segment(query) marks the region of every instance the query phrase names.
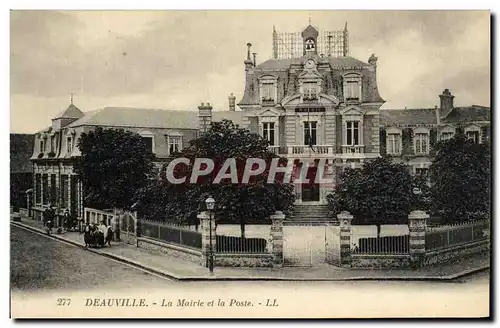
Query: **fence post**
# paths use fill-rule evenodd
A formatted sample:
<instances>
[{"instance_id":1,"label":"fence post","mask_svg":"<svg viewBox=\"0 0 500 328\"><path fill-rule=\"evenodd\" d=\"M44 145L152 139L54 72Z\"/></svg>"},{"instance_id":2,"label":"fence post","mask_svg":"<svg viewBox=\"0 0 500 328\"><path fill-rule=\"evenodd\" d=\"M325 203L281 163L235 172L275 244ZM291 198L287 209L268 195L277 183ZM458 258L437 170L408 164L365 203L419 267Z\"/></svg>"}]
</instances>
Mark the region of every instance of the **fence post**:
<instances>
[{"instance_id":1,"label":"fence post","mask_svg":"<svg viewBox=\"0 0 500 328\"><path fill-rule=\"evenodd\" d=\"M271 246L273 257L273 267L282 267L283 265L283 222L286 216L280 211L276 211L275 214L271 215L270 218L272 222L271 225Z\"/></svg>"},{"instance_id":2,"label":"fence post","mask_svg":"<svg viewBox=\"0 0 500 328\"><path fill-rule=\"evenodd\" d=\"M411 265L417 267L423 266L425 259L425 243L426 225L426 221L430 216L426 212L422 211L413 211L408 215L409 233L409 250Z\"/></svg>"},{"instance_id":3,"label":"fence post","mask_svg":"<svg viewBox=\"0 0 500 328\"><path fill-rule=\"evenodd\" d=\"M343 267L351 267L351 223L354 217L347 211L343 211L336 216L339 221L340 225L340 264Z\"/></svg>"},{"instance_id":4,"label":"fence post","mask_svg":"<svg viewBox=\"0 0 500 328\"><path fill-rule=\"evenodd\" d=\"M209 268L210 246L210 235L212 236L212 247L214 254L214 258L216 251L216 228L214 223L212 221L212 230L210 234L210 216L207 211L203 211L197 215L201 225L202 255L202 265Z\"/></svg>"}]
</instances>

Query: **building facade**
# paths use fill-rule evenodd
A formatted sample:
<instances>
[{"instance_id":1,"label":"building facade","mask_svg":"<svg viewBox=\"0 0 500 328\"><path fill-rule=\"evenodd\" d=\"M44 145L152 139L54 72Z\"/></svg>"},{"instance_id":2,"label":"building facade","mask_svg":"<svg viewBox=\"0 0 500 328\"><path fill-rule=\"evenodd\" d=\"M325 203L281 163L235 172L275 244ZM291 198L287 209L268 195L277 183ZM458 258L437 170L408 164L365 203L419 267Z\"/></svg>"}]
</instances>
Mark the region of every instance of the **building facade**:
<instances>
[{"instance_id":1,"label":"building facade","mask_svg":"<svg viewBox=\"0 0 500 328\"><path fill-rule=\"evenodd\" d=\"M321 170L327 183L295 183L296 204L326 205L326 196L339 181L340 175L345 167L359 168L366 161L387 154L396 161L407 164L411 173L416 174L425 173L431 163L434 145L441 140L447 140L460 130L476 142L484 142L490 138L490 107L480 106L454 107L454 97L447 88L440 94L440 107L417 109L380 109L385 102L378 92L377 81L377 57L373 54L364 62L349 56L347 23L344 30L320 33L310 25L301 33L279 35L273 30L273 58L258 64L251 56L251 43L247 44L247 57L245 61L245 87L243 96L239 103L240 124L268 140L272 151L291 160L299 160L309 167L310 181L314 181L315 175ZM325 160L325 167L318 171L318 159ZM207 116L208 111L200 112L200 116Z\"/></svg>"},{"instance_id":2,"label":"building facade","mask_svg":"<svg viewBox=\"0 0 500 328\"><path fill-rule=\"evenodd\" d=\"M373 54L364 62L349 56L349 37L347 26L342 30L321 33L310 25L302 33L282 34L273 31L273 57L257 65L250 43L247 44L247 56L244 61L245 85L243 96L236 110L236 97L231 93L227 110L214 111L209 103L202 103L197 111L162 110L110 107L84 113L73 104L53 119L51 126L36 133L31 160L33 164L33 203L36 217L51 203L60 211L69 210L73 215L81 217L83 212L82 186L73 171L73 159L81 154L76 146L80 135L97 127L120 128L135 132L142 136L158 159L158 167L169 159L172 153L179 150L201 132L206 131L212 122L228 119L237 125L259 134L269 141L271 151L308 167L308 176L311 183L295 183L296 204L326 205L326 197L338 182L345 167L358 168L366 161L386 154L398 162L407 164L412 174L425 173L432 161L433 147L438 141L450 139L457 131L462 131L471 139L479 143L490 139L490 107L480 106L454 107L454 95L446 88L440 95L440 107L416 109L380 109L384 102L377 88L377 57ZM323 173L323 182L315 180L317 173Z\"/></svg>"},{"instance_id":3,"label":"building facade","mask_svg":"<svg viewBox=\"0 0 500 328\"><path fill-rule=\"evenodd\" d=\"M74 159L80 155L77 143L81 135L98 127L122 129L138 133L151 148L156 157L156 168L159 169L163 163L169 159L171 154L182 149L184 145L197 136L198 130L198 114L194 111L161 110L117 107L106 107L95 111L83 112L71 103L68 108L52 119L51 126L35 134L31 161L33 165L33 178L34 186L32 195L33 209L33 215L41 219L41 213L50 205L54 206L60 214L67 210L73 215L79 217L83 217L83 207L82 184L75 174L73 167Z\"/></svg>"}]
</instances>

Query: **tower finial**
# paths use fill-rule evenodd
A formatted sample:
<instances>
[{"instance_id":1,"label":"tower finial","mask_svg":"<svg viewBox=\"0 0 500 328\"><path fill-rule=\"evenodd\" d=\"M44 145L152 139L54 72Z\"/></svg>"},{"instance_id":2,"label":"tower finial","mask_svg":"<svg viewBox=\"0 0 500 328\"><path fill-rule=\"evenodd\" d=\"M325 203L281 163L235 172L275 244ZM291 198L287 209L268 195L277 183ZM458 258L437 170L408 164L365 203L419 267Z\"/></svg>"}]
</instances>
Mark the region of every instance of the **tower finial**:
<instances>
[{"instance_id":1,"label":"tower finial","mask_svg":"<svg viewBox=\"0 0 500 328\"><path fill-rule=\"evenodd\" d=\"M311 25L311 15L309 11L309 25Z\"/></svg>"},{"instance_id":2,"label":"tower finial","mask_svg":"<svg viewBox=\"0 0 500 328\"><path fill-rule=\"evenodd\" d=\"M71 93L70 96L70 102L72 106L73 104L74 93Z\"/></svg>"}]
</instances>

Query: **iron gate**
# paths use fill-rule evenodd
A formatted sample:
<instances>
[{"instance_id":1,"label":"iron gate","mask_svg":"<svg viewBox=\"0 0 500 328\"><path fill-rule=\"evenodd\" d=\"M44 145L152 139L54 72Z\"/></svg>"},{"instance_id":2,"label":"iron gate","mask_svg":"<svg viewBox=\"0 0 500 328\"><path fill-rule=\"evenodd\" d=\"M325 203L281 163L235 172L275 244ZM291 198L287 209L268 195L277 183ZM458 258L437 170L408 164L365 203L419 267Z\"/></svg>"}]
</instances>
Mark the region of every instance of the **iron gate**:
<instances>
[{"instance_id":1,"label":"iron gate","mask_svg":"<svg viewBox=\"0 0 500 328\"><path fill-rule=\"evenodd\" d=\"M340 238L338 234L338 226L333 226L325 222L319 222L307 221L303 222L291 221L285 221L283 228L283 260L285 266L306 267L317 266L326 263L335 264L339 261L340 255Z\"/></svg>"}]
</instances>

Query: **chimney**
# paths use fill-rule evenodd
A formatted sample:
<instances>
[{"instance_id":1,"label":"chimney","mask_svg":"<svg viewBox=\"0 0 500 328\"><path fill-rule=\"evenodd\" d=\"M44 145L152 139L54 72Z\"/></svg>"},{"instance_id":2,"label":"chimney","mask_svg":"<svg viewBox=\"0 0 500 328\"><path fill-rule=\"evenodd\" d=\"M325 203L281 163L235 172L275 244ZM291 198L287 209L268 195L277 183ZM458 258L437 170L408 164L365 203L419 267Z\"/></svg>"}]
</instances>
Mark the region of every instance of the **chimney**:
<instances>
[{"instance_id":1,"label":"chimney","mask_svg":"<svg viewBox=\"0 0 500 328\"><path fill-rule=\"evenodd\" d=\"M212 107L209 102L208 104L201 103L201 104L202 105L198 106L199 113L198 111L199 124L199 131L204 132L206 132L209 128L212 121Z\"/></svg>"},{"instance_id":2,"label":"chimney","mask_svg":"<svg viewBox=\"0 0 500 328\"><path fill-rule=\"evenodd\" d=\"M453 108L453 101L454 97L449 90L450 89L445 89L441 95L439 95L440 101L440 116L441 118L445 118Z\"/></svg>"},{"instance_id":3,"label":"chimney","mask_svg":"<svg viewBox=\"0 0 500 328\"><path fill-rule=\"evenodd\" d=\"M229 111L235 111L235 102L236 98L233 94L232 92L228 98L229 100Z\"/></svg>"}]
</instances>

